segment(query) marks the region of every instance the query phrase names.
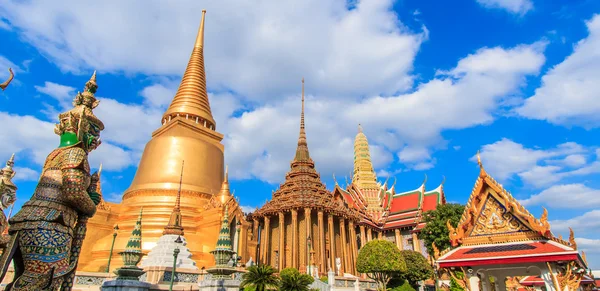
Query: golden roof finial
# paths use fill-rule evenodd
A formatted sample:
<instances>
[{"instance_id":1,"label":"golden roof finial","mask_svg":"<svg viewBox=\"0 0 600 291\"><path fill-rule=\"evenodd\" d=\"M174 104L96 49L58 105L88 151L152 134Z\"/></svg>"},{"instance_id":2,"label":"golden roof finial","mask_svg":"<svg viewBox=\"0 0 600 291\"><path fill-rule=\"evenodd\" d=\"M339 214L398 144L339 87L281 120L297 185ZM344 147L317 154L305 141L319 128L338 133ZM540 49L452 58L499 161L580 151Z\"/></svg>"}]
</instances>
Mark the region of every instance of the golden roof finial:
<instances>
[{"instance_id":1,"label":"golden roof finial","mask_svg":"<svg viewBox=\"0 0 600 291\"><path fill-rule=\"evenodd\" d=\"M203 10L202 18L196 41L187 66L176 94L173 99L169 107L163 115L163 123L165 123L173 118L180 116L187 119L197 120L199 125L201 124L207 128L214 130L216 129L216 124L212 115L207 90L203 50L204 42L204 30L205 14L206 10Z\"/></svg>"},{"instance_id":2,"label":"golden roof finial","mask_svg":"<svg viewBox=\"0 0 600 291\"><path fill-rule=\"evenodd\" d=\"M8 70L10 74L8 79L7 80L0 84L0 90L1 88L3 92L6 89L13 79L14 78L14 74L11 68L8 69Z\"/></svg>"},{"instance_id":3,"label":"golden roof finial","mask_svg":"<svg viewBox=\"0 0 600 291\"><path fill-rule=\"evenodd\" d=\"M577 250L577 244L575 240L573 228L569 227L569 243L571 247L575 250Z\"/></svg>"},{"instance_id":4,"label":"golden roof finial","mask_svg":"<svg viewBox=\"0 0 600 291\"><path fill-rule=\"evenodd\" d=\"M200 28L198 32L195 44L195 47L202 48L204 44L204 31L205 17L206 11L204 8L202 11L202 16L201 21Z\"/></svg>"},{"instance_id":5,"label":"golden roof finial","mask_svg":"<svg viewBox=\"0 0 600 291\"><path fill-rule=\"evenodd\" d=\"M298 145L295 158L295 161L306 161L310 160L310 157L308 149L306 136L305 125L305 107L304 84L304 78L302 78L302 97L301 95L302 105L301 110L300 131L298 141Z\"/></svg>"},{"instance_id":6,"label":"golden roof finial","mask_svg":"<svg viewBox=\"0 0 600 291\"><path fill-rule=\"evenodd\" d=\"M361 133L363 132L363 129L360 123L358 125L358 132Z\"/></svg>"}]
</instances>

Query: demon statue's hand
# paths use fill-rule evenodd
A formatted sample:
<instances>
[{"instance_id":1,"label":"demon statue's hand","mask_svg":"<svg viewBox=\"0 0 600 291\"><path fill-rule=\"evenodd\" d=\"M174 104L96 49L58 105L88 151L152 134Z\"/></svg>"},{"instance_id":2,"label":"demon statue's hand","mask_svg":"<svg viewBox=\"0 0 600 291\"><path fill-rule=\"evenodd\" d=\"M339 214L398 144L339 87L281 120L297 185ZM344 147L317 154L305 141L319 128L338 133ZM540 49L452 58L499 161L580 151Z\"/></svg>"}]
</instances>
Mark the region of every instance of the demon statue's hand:
<instances>
[{"instance_id":1,"label":"demon statue's hand","mask_svg":"<svg viewBox=\"0 0 600 291\"><path fill-rule=\"evenodd\" d=\"M90 184L88 188L88 194L91 199L94 203L96 205L100 204L101 199L101 195L98 191L100 183L100 179L99 174L100 173L96 172L95 173L91 175Z\"/></svg>"},{"instance_id":2,"label":"demon statue's hand","mask_svg":"<svg viewBox=\"0 0 600 291\"><path fill-rule=\"evenodd\" d=\"M100 203L101 199L101 195L99 193L93 192L89 192L88 194L91 199L94 203L96 205L98 205Z\"/></svg>"}]
</instances>

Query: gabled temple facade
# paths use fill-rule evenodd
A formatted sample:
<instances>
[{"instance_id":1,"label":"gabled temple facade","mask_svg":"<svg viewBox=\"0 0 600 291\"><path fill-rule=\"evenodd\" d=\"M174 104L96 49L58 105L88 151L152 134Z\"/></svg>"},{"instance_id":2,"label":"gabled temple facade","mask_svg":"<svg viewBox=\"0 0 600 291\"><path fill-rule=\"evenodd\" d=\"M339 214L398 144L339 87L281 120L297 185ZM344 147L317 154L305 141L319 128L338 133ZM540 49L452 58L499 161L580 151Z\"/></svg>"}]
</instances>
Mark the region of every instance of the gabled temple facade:
<instances>
[{"instance_id":1,"label":"gabled temple facade","mask_svg":"<svg viewBox=\"0 0 600 291\"><path fill-rule=\"evenodd\" d=\"M587 270L585 257L578 252L572 229L568 241L552 235L545 208L541 218L536 218L530 213L507 191L485 171L478 156L480 173L458 226L454 228L448 220L448 226L452 248L444 251L439 256L436 247L436 263L438 267L449 274L466 290L508 290L509 284L526 286L533 278L523 281L521 276L534 276L542 281L546 290L578 290Z\"/></svg>"}]
</instances>

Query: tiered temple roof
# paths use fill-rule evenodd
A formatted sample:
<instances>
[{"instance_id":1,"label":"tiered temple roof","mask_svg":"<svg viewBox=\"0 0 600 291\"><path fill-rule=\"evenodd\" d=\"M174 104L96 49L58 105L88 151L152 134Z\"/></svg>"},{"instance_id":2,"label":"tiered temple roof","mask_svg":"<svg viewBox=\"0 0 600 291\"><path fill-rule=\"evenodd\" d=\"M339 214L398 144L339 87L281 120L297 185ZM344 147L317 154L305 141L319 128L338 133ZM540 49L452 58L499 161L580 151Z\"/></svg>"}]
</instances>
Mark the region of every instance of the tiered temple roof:
<instances>
[{"instance_id":1,"label":"tiered temple roof","mask_svg":"<svg viewBox=\"0 0 600 291\"><path fill-rule=\"evenodd\" d=\"M348 201L328 191L315 168L315 164L310 156L307 143L304 118L304 78L302 81L302 105L300 125L300 131L295 156L291 163L290 170L286 175L285 180L273 194L271 200L267 202L264 206L252 214L255 217L273 215L283 211L287 212L293 209L302 209L308 207L317 210L322 209L326 212L335 214L342 217L352 219L358 221L359 217L359 213L354 209L347 205Z\"/></svg>"},{"instance_id":2,"label":"tiered temple roof","mask_svg":"<svg viewBox=\"0 0 600 291\"><path fill-rule=\"evenodd\" d=\"M459 267L479 265L543 262L570 261L576 262L581 266L585 267L585 261L577 251L577 247L572 230L568 241L553 235L547 220L547 212L545 208L541 217L537 219L528 211L507 191L484 170L478 155L478 162L480 166L480 173L461 219L455 229L448 221L451 243L454 248L444 251L437 261L441 268Z\"/></svg>"}]
</instances>

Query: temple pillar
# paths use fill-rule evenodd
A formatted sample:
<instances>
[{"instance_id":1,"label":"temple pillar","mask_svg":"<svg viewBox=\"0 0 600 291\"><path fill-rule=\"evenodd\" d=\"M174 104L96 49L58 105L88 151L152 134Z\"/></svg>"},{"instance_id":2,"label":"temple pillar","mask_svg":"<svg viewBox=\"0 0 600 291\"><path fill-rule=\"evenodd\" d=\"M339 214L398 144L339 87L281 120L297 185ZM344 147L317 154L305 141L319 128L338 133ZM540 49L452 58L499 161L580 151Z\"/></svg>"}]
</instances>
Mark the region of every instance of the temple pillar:
<instances>
[{"instance_id":1,"label":"temple pillar","mask_svg":"<svg viewBox=\"0 0 600 291\"><path fill-rule=\"evenodd\" d=\"M265 264L270 265L269 257L270 249L270 244L269 240L270 236L270 219L268 216L264 216L264 229L265 233L264 238L264 242L262 248L262 263Z\"/></svg>"},{"instance_id":2,"label":"temple pillar","mask_svg":"<svg viewBox=\"0 0 600 291\"><path fill-rule=\"evenodd\" d=\"M395 232L395 236L396 244L399 250L402 250L402 243L401 238L400 231L399 229L395 229L394 232Z\"/></svg>"},{"instance_id":3,"label":"temple pillar","mask_svg":"<svg viewBox=\"0 0 600 291\"><path fill-rule=\"evenodd\" d=\"M358 254L357 248L356 231L354 223L351 219L349 222L350 235L350 239L351 255L349 260L350 262L350 267L348 271L355 275L358 273L355 270L356 261L357 257L357 252Z\"/></svg>"},{"instance_id":4,"label":"temple pillar","mask_svg":"<svg viewBox=\"0 0 600 291\"><path fill-rule=\"evenodd\" d=\"M372 230L373 229L369 228L367 230L367 242L370 242L372 239Z\"/></svg>"},{"instance_id":5,"label":"temple pillar","mask_svg":"<svg viewBox=\"0 0 600 291\"><path fill-rule=\"evenodd\" d=\"M379 240L383 239L383 231L379 231L381 232L378 232L378 238Z\"/></svg>"},{"instance_id":6,"label":"temple pillar","mask_svg":"<svg viewBox=\"0 0 600 291\"><path fill-rule=\"evenodd\" d=\"M319 269L324 273L325 273L329 270L326 269L326 254L325 241L324 222L323 211L319 209L318 214L318 225L319 245L320 243L319 250L320 254L319 255Z\"/></svg>"},{"instance_id":7,"label":"temple pillar","mask_svg":"<svg viewBox=\"0 0 600 291\"><path fill-rule=\"evenodd\" d=\"M340 232L341 236L341 240L342 256L343 256L342 261L340 273L343 274L343 273L348 271L348 264L349 258L346 235L345 219L340 217L339 222Z\"/></svg>"},{"instance_id":8,"label":"temple pillar","mask_svg":"<svg viewBox=\"0 0 600 291\"><path fill-rule=\"evenodd\" d=\"M364 225L360 225L360 235L361 235L360 239L361 243L361 247L365 245L367 242L366 238L365 229Z\"/></svg>"},{"instance_id":9,"label":"temple pillar","mask_svg":"<svg viewBox=\"0 0 600 291\"><path fill-rule=\"evenodd\" d=\"M330 213L328 213L328 223L329 243L329 263L332 270L336 271L335 256L336 256L335 251L335 239L334 226L333 215Z\"/></svg>"},{"instance_id":10,"label":"temple pillar","mask_svg":"<svg viewBox=\"0 0 600 291\"><path fill-rule=\"evenodd\" d=\"M297 210L293 209L292 211L291 209L292 217L292 267L298 269L299 269L298 258L299 254L298 243L298 227Z\"/></svg>"},{"instance_id":11,"label":"temple pillar","mask_svg":"<svg viewBox=\"0 0 600 291\"><path fill-rule=\"evenodd\" d=\"M306 238L304 238L307 243L308 243L310 237L310 239L312 244L315 240L316 241L312 235L311 218L311 209L309 208L305 208L304 211L305 215L306 233ZM309 249L307 244L306 251L307 253L303 256L307 259L305 265L308 266L311 264L310 259L310 247Z\"/></svg>"},{"instance_id":12,"label":"temple pillar","mask_svg":"<svg viewBox=\"0 0 600 291\"><path fill-rule=\"evenodd\" d=\"M285 215L282 211L279 214L279 256L278 269L281 270L285 268L285 254L286 256L285 247Z\"/></svg>"},{"instance_id":13,"label":"temple pillar","mask_svg":"<svg viewBox=\"0 0 600 291\"><path fill-rule=\"evenodd\" d=\"M412 234L413 242L413 247L414 251L421 252L421 249L419 240L417 235L414 231Z\"/></svg>"},{"instance_id":14,"label":"temple pillar","mask_svg":"<svg viewBox=\"0 0 600 291\"><path fill-rule=\"evenodd\" d=\"M248 253L248 255L253 257L253 259L257 262L261 260L260 256L262 255L259 253L260 249L258 249L258 245L259 231L258 232L259 226L259 221L257 217L253 217L252 232L252 241L257 243L257 248L253 254Z\"/></svg>"}]
</instances>

